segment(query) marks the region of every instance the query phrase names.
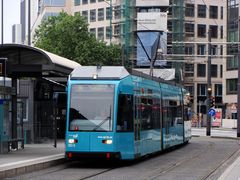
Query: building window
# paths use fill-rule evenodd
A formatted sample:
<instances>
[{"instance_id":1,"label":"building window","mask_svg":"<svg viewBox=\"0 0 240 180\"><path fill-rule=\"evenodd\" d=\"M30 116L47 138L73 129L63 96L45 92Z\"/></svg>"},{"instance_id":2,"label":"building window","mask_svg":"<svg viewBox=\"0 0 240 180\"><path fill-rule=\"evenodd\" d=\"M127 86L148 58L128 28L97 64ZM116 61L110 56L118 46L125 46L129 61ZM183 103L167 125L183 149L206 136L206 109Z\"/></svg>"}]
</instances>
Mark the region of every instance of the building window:
<instances>
[{"instance_id":1,"label":"building window","mask_svg":"<svg viewBox=\"0 0 240 180\"><path fill-rule=\"evenodd\" d=\"M190 64L186 63L185 66L185 72L194 72L194 64Z\"/></svg>"},{"instance_id":2,"label":"building window","mask_svg":"<svg viewBox=\"0 0 240 180\"><path fill-rule=\"evenodd\" d=\"M90 0L90 3L96 3L96 0Z\"/></svg>"},{"instance_id":3,"label":"building window","mask_svg":"<svg viewBox=\"0 0 240 180\"><path fill-rule=\"evenodd\" d=\"M185 47L185 54L192 55L194 54L194 45L190 46L190 45L186 46Z\"/></svg>"},{"instance_id":4,"label":"building window","mask_svg":"<svg viewBox=\"0 0 240 180\"><path fill-rule=\"evenodd\" d=\"M220 38L223 39L223 26L221 26L220 29Z\"/></svg>"},{"instance_id":5,"label":"building window","mask_svg":"<svg viewBox=\"0 0 240 180\"><path fill-rule=\"evenodd\" d=\"M96 28L90 28L90 33L94 35L96 38Z\"/></svg>"},{"instance_id":6,"label":"building window","mask_svg":"<svg viewBox=\"0 0 240 180\"><path fill-rule=\"evenodd\" d=\"M209 13L209 18L213 19L217 19L218 17L218 6L210 6Z\"/></svg>"},{"instance_id":7,"label":"building window","mask_svg":"<svg viewBox=\"0 0 240 180\"><path fill-rule=\"evenodd\" d=\"M114 35L120 35L120 25L115 25L114 28Z\"/></svg>"},{"instance_id":8,"label":"building window","mask_svg":"<svg viewBox=\"0 0 240 180\"><path fill-rule=\"evenodd\" d=\"M43 3L44 6L65 6L65 0L44 0Z\"/></svg>"},{"instance_id":9,"label":"building window","mask_svg":"<svg viewBox=\"0 0 240 180\"><path fill-rule=\"evenodd\" d=\"M186 4L185 9L185 16L190 17L194 17L194 4Z\"/></svg>"},{"instance_id":10,"label":"building window","mask_svg":"<svg viewBox=\"0 0 240 180\"><path fill-rule=\"evenodd\" d=\"M99 27L98 30L98 39L99 39L103 40L104 38L104 27Z\"/></svg>"},{"instance_id":11,"label":"building window","mask_svg":"<svg viewBox=\"0 0 240 180\"><path fill-rule=\"evenodd\" d=\"M88 11L86 10L87 11L82 11L82 15L87 21L88 23Z\"/></svg>"},{"instance_id":12,"label":"building window","mask_svg":"<svg viewBox=\"0 0 240 180\"><path fill-rule=\"evenodd\" d=\"M222 97L222 84L215 84L215 96L220 97Z\"/></svg>"},{"instance_id":13,"label":"building window","mask_svg":"<svg viewBox=\"0 0 240 180\"><path fill-rule=\"evenodd\" d=\"M236 44L232 44L234 45L229 45L227 46L227 50L228 54L234 55L238 54L238 45Z\"/></svg>"},{"instance_id":14,"label":"building window","mask_svg":"<svg viewBox=\"0 0 240 180\"><path fill-rule=\"evenodd\" d=\"M239 41L238 40L238 31L229 31L228 34L228 41L233 42Z\"/></svg>"},{"instance_id":15,"label":"building window","mask_svg":"<svg viewBox=\"0 0 240 180\"><path fill-rule=\"evenodd\" d=\"M104 19L104 8L100 8L99 10L98 8L98 21L103 21Z\"/></svg>"},{"instance_id":16,"label":"building window","mask_svg":"<svg viewBox=\"0 0 240 180\"><path fill-rule=\"evenodd\" d=\"M211 55L217 55L218 53L218 46L216 45L211 45Z\"/></svg>"},{"instance_id":17,"label":"building window","mask_svg":"<svg viewBox=\"0 0 240 180\"><path fill-rule=\"evenodd\" d=\"M233 5L235 6L227 6L229 7L228 11L229 15L229 19L232 20L236 19L237 18L239 13L238 12L239 10L238 5Z\"/></svg>"},{"instance_id":18,"label":"building window","mask_svg":"<svg viewBox=\"0 0 240 180\"><path fill-rule=\"evenodd\" d=\"M74 0L74 6L76 6L80 5L80 0Z\"/></svg>"},{"instance_id":19,"label":"building window","mask_svg":"<svg viewBox=\"0 0 240 180\"><path fill-rule=\"evenodd\" d=\"M218 73L217 69L217 65L211 65L211 77L217 78L217 71Z\"/></svg>"},{"instance_id":20,"label":"building window","mask_svg":"<svg viewBox=\"0 0 240 180\"><path fill-rule=\"evenodd\" d=\"M222 20L223 18L223 7L221 5L221 16L220 14Z\"/></svg>"},{"instance_id":21,"label":"building window","mask_svg":"<svg viewBox=\"0 0 240 180\"><path fill-rule=\"evenodd\" d=\"M235 57L231 57L227 58L227 70L237 70L238 68L238 61L237 56L233 56Z\"/></svg>"},{"instance_id":22,"label":"building window","mask_svg":"<svg viewBox=\"0 0 240 180\"><path fill-rule=\"evenodd\" d=\"M121 7L119 6L115 6L114 11L114 18L116 19L120 19L121 17Z\"/></svg>"},{"instance_id":23,"label":"building window","mask_svg":"<svg viewBox=\"0 0 240 180\"><path fill-rule=\"evenodd\" d=\"M205 84L199 84L197 85L198 89L198 96L206 96L207 94L207 85Z\"/></svg>"},{"instance_id":24,"label":"building window","mask_svg":"<svg viewBox=\"0 0 240 180\"><path fill-rule=\"evenodd\" d=\"M188 37L193 37L194 35L194 24L190 23L186 23L185 26L185 32L188 33Z\"/></svg>"},{"instance_id":25,"label":"building window","mask_svg":"<svg viewBox=\"0 0 240 180\"><path fill-rule=\"evenodd\" d=\"M106 28L106 39L110 39L111 33L111 27L109 26L107 27Z\"/></svg>"},{"instance_id":26,"label":"building window","mask_svg":"<svg viewBox=\"0 0 240 180\"><path fill-rule=\"evenodd\" d=\"M106 20L110 20L111 16L111 12L110 7L107 7L106 10Z\"/></svg>"},{"instance_id":27,"label":"building window","mask_svg":"<svg viewBox=\"0 0 240 180\"><path fill-rule=\"evenodd\" d=\"M237 85L238 79L228 79L226 80L227 88L226 92L227 90L227 94L236 94L237 92Z\"/></svg>"},{"instance_id":28,"label":"building window","mask_svg":"<svg viewBox=\"0 0 240 180\"><path fill-rule=\"evenodd\" d=\"M206 5L198 5L198 17L201 18L206 18Z\"/></svg>"},{"instance_id":29,"label":"building window","mask_svg":"<svg viewBox=\"0 0 240 180\"><path fill-rule=\"evenodd\" d=\"M194 94L194 86L185 86L185 88L190 94L190 96L193 96Z\"/></svg>"},{"instance_id":30,"label":"building window","mask_svg":"<svg viewBox=\"0 0 240 180\"><path fill-rule=\"evenodd\" d=\"M206 45L202 44L198 44L197 47L197 54L200 55L205 55L206 51Z\"/></svg>"},{"instance_id":31,"label":"building window","mask_svg":"<svg viewBox=\"0 0 240 180\"><path fill-rule=\"evenodd\" d=\"M82 0L82 3L83 5L88 4L88 0Z\"/></svg>"},{"instance_id":32,"label":"building window","mask_svg":"<svg viewBox=\"0 0 240 180\"><path fill-rule=\"evenodd\" d=\"M224 77L223 76L223 65L220 65L220 78Z\"/></svg>"},{"instance_id":33,"label":"building window","mask_svg":"<svg viewBox=\"0 0 240 180\"><path fill-rule=\"evenodd\" d=\"M211 31L211 37L214 38L218 38L218 26L214 25L210 25L209 27Z\"/></svg>"},{"instance_id":34,"label":"building window","mask_svg":"<svg viewBox=\"0 0 240 180\"><path fill-rule=\"evenodd\" d=\"M206 37L206 25L200 24L198 24L198 37Z\"/></svg>"},{"instance_id":35,"label":"building window","mask_svg":"<svg viewBox=\"0 0 240 180\"><path fill-rule=\"evenodd\" d=\"M94 9L90 10L90 22L96 22L96 11L97 10Z\"/></svg>"},{"instance_id":36,"label":"building window","mask_svg":"<svg viewBox=\"0 0 240 180\"><path fill-rule=\"evenodd\" d=\"M220 55L223 55L223 45L220 45Z\"/></svg>"},{"instance_id":37,"label":"building window","mask_svg":"<svg viewBox=\"0 0 240 180\"><path fill-rule=\"evenodd\" d=\"M206 77L206 65L204 64L198 64L197 67L197 76L200 77Z\"/></svg>"}]
</instances>

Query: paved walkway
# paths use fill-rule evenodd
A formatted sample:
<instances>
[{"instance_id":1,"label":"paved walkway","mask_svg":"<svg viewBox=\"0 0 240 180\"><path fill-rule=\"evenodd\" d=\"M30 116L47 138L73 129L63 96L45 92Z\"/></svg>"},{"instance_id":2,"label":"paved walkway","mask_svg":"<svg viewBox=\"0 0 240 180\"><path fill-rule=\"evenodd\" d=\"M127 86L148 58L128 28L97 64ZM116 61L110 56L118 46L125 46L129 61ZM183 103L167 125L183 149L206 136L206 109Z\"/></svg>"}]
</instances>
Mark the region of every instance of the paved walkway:
<instances>
[{"instance_id":1,"label":"paved walkway","mask_svg":"<svg viewBox=\"0 0 240 180\"><path fill-rule=\"evenodd\" d=\"M43 144L26 144L24 148L25 149L20 149L16 151L12 151L8 153L4 154L0 154L0 179L7 177L16 175L41 169L45 167L48 167L52 165L57 164L64 161L64 154L65 146L64 141L59 141L56 149L53 145L53 143Z\"/></svg>"}]
</instances>

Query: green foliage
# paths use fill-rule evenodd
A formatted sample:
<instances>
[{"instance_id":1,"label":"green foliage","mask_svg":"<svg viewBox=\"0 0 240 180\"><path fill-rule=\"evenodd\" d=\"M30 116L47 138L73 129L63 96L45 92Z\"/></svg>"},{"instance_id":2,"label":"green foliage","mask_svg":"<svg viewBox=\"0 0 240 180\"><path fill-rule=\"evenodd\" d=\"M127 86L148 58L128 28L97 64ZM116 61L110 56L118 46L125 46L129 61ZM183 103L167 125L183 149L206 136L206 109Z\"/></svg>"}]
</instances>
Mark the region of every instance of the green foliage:
<instances>
[{"instance_id":1,"label":"green foliage","mask_svg":"<svg viewBox=\"0 0 240 180\"><path fill-rule=\"evenodd\" d=\"M121 63L120 59L121 53L121 49L119 45L114 45L112 44L108 45L104 42L97 40L92 34L88 32L88 25L84 18L78 13L73 16L69 15L63 12L56 16L50 17L42 22L42 23L36 31L33 42L35 46L45 50L64 57L75 61L83 65L95 65L99 64L106 65L120 65Z\"/></svg>"}]
</instances>

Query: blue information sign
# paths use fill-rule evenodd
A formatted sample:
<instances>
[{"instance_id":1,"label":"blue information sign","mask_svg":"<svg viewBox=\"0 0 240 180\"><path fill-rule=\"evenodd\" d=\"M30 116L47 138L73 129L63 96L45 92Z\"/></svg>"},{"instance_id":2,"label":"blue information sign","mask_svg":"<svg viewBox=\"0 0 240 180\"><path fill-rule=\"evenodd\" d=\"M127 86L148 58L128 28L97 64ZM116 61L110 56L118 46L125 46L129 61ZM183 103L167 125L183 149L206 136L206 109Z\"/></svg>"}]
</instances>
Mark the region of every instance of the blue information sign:
<instances>
[{"instance_id":1,"label":"blue information sign","mask_svg":"<svg viewBox=\"0 0 240 180\"><path fill-rule=\"evenodd\" d=\"M216 114L216 113L215 109L211 108L208 110L208 115L212 116L213 118Z\"/></svg>"}]
</instances>

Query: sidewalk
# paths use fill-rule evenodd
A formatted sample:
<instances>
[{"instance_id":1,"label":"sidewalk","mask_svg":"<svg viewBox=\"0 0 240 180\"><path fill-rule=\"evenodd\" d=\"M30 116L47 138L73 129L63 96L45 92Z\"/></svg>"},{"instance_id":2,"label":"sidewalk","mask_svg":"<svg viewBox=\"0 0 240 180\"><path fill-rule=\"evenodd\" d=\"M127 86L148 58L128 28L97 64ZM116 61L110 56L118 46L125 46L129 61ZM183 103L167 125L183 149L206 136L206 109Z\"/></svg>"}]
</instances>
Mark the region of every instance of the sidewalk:
<instances>
[{"instance_id":1,"label":"sidewalk","mask_svg":"<svg viewBox=\"0 0 240 180\"><path fill-rule=\"evenodd\" d=\"M19 174L30 172L35 170L39 170L62 162L64 161L64 157L65 145L63 140L59 141L61 142L57 142L57 148L54 148L53 143L43 144L26 144L24 148L25 149L20 149L16 151L12 151L6 154L0 154L0 179L8 177L15 176Z\"/></svg>"},{"instance_id":2,"label":"sidewalk","mask_svg":"<svg viewBox=\"0 0 240 180\"><path fill-rule=\"evenodd\" d=\"M226 128L211 128L211 137L214 138L226 138L237 139L237 131L236 129ZM206 136L206 127L199 127L201 128L196 127L192 127L192 136Z\"/></svg>"},{"instance_id":3,"label":"sidewalk","mask_svg":"<svg viewBox=\"0 0 240 180\"><path fill-rule=\"evenodd\" d=\"M240 171L239 173L240 167L240 157L238 157L224 172L219 178L218 180L239 180L240 178Z\"/></svg>"}]
</instances>

